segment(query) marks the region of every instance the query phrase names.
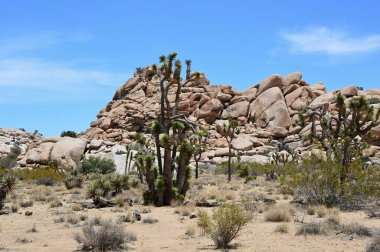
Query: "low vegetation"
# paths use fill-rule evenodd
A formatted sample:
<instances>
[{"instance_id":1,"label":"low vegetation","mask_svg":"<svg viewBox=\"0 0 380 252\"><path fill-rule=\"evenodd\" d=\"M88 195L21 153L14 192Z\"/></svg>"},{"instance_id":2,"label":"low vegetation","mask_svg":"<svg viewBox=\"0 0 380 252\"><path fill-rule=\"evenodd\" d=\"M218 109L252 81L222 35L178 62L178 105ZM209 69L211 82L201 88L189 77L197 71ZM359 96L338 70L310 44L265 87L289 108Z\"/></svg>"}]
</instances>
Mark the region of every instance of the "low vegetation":
<instances>
[{"instance_id":1,"label":"low vegetation","mask_svg":"<svg viewBox=\"0 0 380 252\"><path fill-rule=\"evenodd\" d=\"M85 174L91 173L106 174L111 173L116 171L116 167L113 161L114 160L99 157L97 156L88 156L90 157L84 159L82 164L82 168L81 172Z\"/></svg>"},{"instance_id":2,"label":"low vegetation","mask_svg":"<svg viewBox=\"0 0 380 252\"><path fill-rule=\"evenodd\" d=\"M250 219L243 211L241 208L235 205L225 205L220 207L213 213L211 218L205 211L199 211L199 216L198 225L207 237L213 240L217 248L227 249L231 241L236 238L236 237L244 226L247 225Z\"/></svg>"},{"instance_id":3,"label":"low vegetation","mask_svg":"<svg viewBox=\"0 0 380 252\"><path fill-rule=\"evenodd\" d=\"M138 239L135 237L137 236L132 233L125 231L124 227L120 224L116 224L111 220L106 220L100 222L98 226L92 223L93 222L88 223L82 227L82 232L75 235L75 240L82 245L83 250L108 251L115 251L124 250L128 248L128 244L131 244Z\"/></svg>"}]
</instances>

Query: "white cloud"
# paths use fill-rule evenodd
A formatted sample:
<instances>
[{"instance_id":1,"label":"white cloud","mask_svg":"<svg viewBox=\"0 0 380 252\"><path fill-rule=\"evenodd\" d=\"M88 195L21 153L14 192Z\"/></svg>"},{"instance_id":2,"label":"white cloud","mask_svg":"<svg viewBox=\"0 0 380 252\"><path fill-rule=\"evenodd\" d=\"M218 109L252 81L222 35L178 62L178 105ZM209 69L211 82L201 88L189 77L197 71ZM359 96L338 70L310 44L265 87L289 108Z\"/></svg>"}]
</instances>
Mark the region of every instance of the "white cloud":
<instances>
[{"instance_id":1,"label":"white cloud","mask_svg":"<svg viewBox=\"0 0 380 252\"><path fill-rule=\"evenodd\" d=\"M380 34L375 34L366 36L358 37L351 35L346 32L335 29L330 29L326 27L310 27L306 29L298 32L286 30L281 33L283 39L289 42L291 47L290 50L296 53L324 53L330 55L344 55L358 53L372 52L380 49Z\"/></svg>"}]
</instances>

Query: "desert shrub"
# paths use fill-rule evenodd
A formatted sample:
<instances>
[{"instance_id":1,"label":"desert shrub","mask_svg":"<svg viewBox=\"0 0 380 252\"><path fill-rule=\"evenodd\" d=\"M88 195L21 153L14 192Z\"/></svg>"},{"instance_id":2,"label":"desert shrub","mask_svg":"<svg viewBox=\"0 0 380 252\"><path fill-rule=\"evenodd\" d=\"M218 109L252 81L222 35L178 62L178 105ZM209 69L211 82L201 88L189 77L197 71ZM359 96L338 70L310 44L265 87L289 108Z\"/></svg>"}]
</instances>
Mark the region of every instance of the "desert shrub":
<instances>
[{"instance_id":1,"label":"desert shrub","mask_svg":"<svg viewBox=\"0 0 380 252\"><path fill-rule=\"evenodd\" d=\"M311 222L309 223L305 223L301 225L298 229L296 233L296 235L322 235L327 233L324 226L320 223L315 222Z\"/></svg>"},{"instance_id":2,"label":"desert shrub","mask_svg":"<svg viewBox=\"0 0 380 252\"><path fill-rule=\"evenodd\" d=\"M192 207L186 206L182 206L178 208L175 211L175 213L179 214L183 216L191 216L189 215L193 212L194 208Z\"/></svg>"},{"instance_id":3,"label":"desert shrub","mask_svg":"<svg viewBox=\"0 0 380 252\"><path fill-rule=\"evenodd\" d=\"M125 200L123 196L123 195L120 194L118 195L114 198L115 200L116 205L120 207L123 207L125 204Z\"/></svg>"},{"instance_id":4,"label":"desert shrub","mask_svg":"<svg viewBox=\"0 0 380 252\"><path fill-rule=\"evenodd\" d=\"M50 201L49 206L50 208L54 208L62 206L62 202L56 197L55 197Z\"/></svg>"},{"instance_id":5,"label":"desert shrub","mask_svg":"<svg viewBox=\"0 0 380 252\"><path fill-rule=\"evenodd\" d=\"M52 178L39 178L41 179L37 179L36 182L37 185L54 186L55 184L55 180Z\"/></svg>"},{"instance_id":6,"label":"desert shrub","mask_svg":"<svg viewBox=\"0 0 380 252\"><path fill-rule=\"evenodd\" d=\"M18 212L19 208L20 207L18 203L13 203L11 206L11 211L14 213Z\"/></svg>"},{"instance_id":7,"label":"desert shrub","mask_svg":"<svg viewBox=\"0 0 380 252\"><path fill-rule=\"evenodd\" d=\"M289 225L286 223L283 223L279 224L277 227L276 225L275 232L282 233L288 233L289 231Z\"/></svg>"},{"instance_id":8,"label":"desert shrub","mask_svg":"<svg viewBox=\"0 0 380 252\"><path fill-rule=\"evenodd\" d=\"M308 206L306 210L307 214L310 215L315 215L316 210L314 206Z\"/></svg>"},{"instance_id":9,"label":"desert shrub","mask_svg":"<svg viewBox=\"0 0 380 252\"><path fill-rule=\"evenodd\" d=\"M64 136L75 138L77 138L77 133L74 131L69 130L67 131L63 131L60 135L60 137L66 137Z\"/></svg>"},{"instance_id":10,"label":"desert shrub","mask_svg":"<svg viewBox=\"0 0 380 252\"><path fill-rule=\"evenodd\" d=\"M275 207L269 210L270 211L265 212L264 219L265 221L272 222L290 222L292 218L289 211L290 210L285 207Z\"/></svg>"},{"instance_id":11,"label":"desert shrub","mask_svg":"<svg viewBox=\"0 0 380 252\"><path fill-rule=\"evenodd\" d=\"M286 184L294 189L295 197L305 198L309 204L322 204L327 206L331 206L345 204L355 204L358 199L363 199L371 197L376 197L380 196L380 184L377 182L380 181L380 169L373 167L364 167L360 161L352 162L348 167L344 168L346 176L344 180L341 180L341 176L343 167L339 163L329 160L325 161L315 156L311 157L302 163L289 169L285 175L281 177L281 183Z\"/></svg>"},{"instance_id":12,"label":"desert shrub","mask_svg":"<svg viewBox=\"0 0 380 252\"><path fill-rule=\"evenodd\" d=\"M128 181L129 177L128 175L112 174L114 175L110 176L110 181L112 186L115 193L121 193L123 188L125 190L129 189Z\"/></svg>"},{"instance_id":13,"label":"desert shrub","mask_svg":"<svg viewBox=\"0 0 380 252\"><path fill-rule=\"evenodd\" d=\"M331 229L337 230L341 228L341 219L339 213L330 212L327 216L324 222L328 228L329 227Z\"/></svg>"},{"instance_id":14,"label":"desert shrub","mask_svg":"<svg viewBox=\"0 0 380 252\"><path fill-rule=\"evenodd\" d=\"M366 252L376 252L380 251L380 232L377 236L376 235L366 249Z\"/></svg>"},{"instance_id":15,"label":"desert shrub","mask_svg":"<svg viewBox=\"0 0 380 252\"><path fill-rule=\"evenodd\" d=\"M151 217L150 217L143 219L143 223L149 224L153 224L158 222L158 220Z\"/></svg>"},{"instance_id":16,"label":"desert shrub","mask_svg":"<svg viewBox=\"0 0 380 252\"><path fill-rule=\"evenodd\" d=\"M84 179L84 177L78 173L76 169L75 171L71 173L71 174L66 177L65 182L65 187L69 190L75 188L82 188L83 183Z\"/></svg>"},{"instance_id":17,"label":"desert shrub","mask_svg":"<svg viewBox=\"0 0 380 252\"><path fill-rule=\"evenodd\" d=\"M321 218L325 217L325 216L327 212L327 210L325 206L320 206L316 207L316 212L318 217Z\"/></svg>"},{"instance_id":18,"label":"desert shrub","mask_svg":"<svg viewBox=\"0 0 380 252\"><path fill-rule=\"evenodd\" d=\"M128 243L132 243L137 240L136 236L132 233L126 232L123 226L118 224L113 223L110 219L107 221L102 221L100 226L96 226L90 223L82 227L82 233L77 233L74 238L77 242L81 244L84 250L107 251L115 251L127 249Z\"/></svg>"},{"instance_id":19,"label":"desert shrub","mask_svg":"<svg viewBox=\"0 0 380 252\"><path fill-rule=\"evenodd\" d=\"M75 203L75 204L70 205L70 209L74 211L80 211L82 208L81 204L79 204Z\"/></svg>"},{"instance_id":20,"label":"desert shrub","mask_svg":"<svg viewBox=\"0 0 380 252\"><path fill-rule=\"evenodd\" d=\"M235 205L225 205L220 207L213 213L211 218L205 211L199 211L198 225L202 230L206 236L213 240L217 248L227 249L230 243L238 234L241 229L246 225L247 225L250 219L247 215L244 214L243 210L239 207Z\"/></svg>"},{"instance_id":21,"label":"desert shrub","mask_svg":"<svg viewBox=\"0 0 380 252\"><path fill-rule=\"evenodd\" d=\"M82 172L85 174L92 173L96 173L105 174L114 172L116 170L116 166L113 160L105 158L103 158L95 156L91 156L89 157L84 159L83 161L82 168Z\"/></svg>"},{"instance_id":22,"label":"desert shrub","mask_svg":"<svg viewBox=\"0 0 380 252\"><path fill-rule=\"evenodd\" d=\"M98 197L108 197L111 193L116 194L121 193L123 189L127 189L128 187L128 176L126 175L112 174L108 174L104 175L99 175L94 178L88 186L87 189L87 196L91 198Z\"/></svg>"},{"instance_id":23,"label":"desert shrub","mask_svg":"<svg viewBox=\"0 0 380 252\"><path fill-rule=\"evenodd\" d=\"M358 223L352 223L348 225L343 225L341 228L342 232L348 235L350 235L354 234L358 236L366 236L370 237L373 235L371 229L362 225Z\"/></svg>"},{"instance_id":24,"label":"desert shrub","mask_svg":"<svg viewBox=\"0 0 380 252\"><path fill-rule=\"evenodd\" d=\"M4 201L6 198L7 194L13 191L15 187L16 181L15 177L9 174L6 174L0 177L0 209L1 211L4 205Z\"/></svg>"},{"instance_id":25,"label":"desert shrub","mask_svg":"<svg viewBox=\"0 0 380 252\"><path fill-rule=\"evenodd\" d=\"M19 146L17 144L12 147L10 152L7 156L0 159L0 168L12 168L16 166L17 162L17 157L21 154L21 150Z\"/></svg>"},{"instance_id":26,"label":"desert shrub","mask_svg":"<svg viewBox=\"0 0 380 252\"><path fill-rule=\"evenodd\" d=\"M190 226L186 228L185 235L191 237L195 236L196 231L195 227L191 226Z\"/></svg>"},{"instance_id":27,"label":"desert shrub","mask_svg":"<svg viewBox=\"0 0 380 252\"><path fill-rule=\"evenodd\" d=\"M34 203L32 200L23 200L20 202L20 206L23 208L32 207Z\"/></svg>"},{"instance_id":28,"label":"desert shrub","mask_svg":"<svg viewBox=\"0 0 380 252\"><path fill-rule=\"evenodd\" d=\"M105 197L109 196L109 195L112 190L112 185L109 179L109 176L98 176L97 178L92 181L91 182L87 187L87 196L90 198L101 197Z\"/></svg>"},{"instance_id":29,"label":"desert shrub","mask_svg":"<svg viewBox=\"0 0 380 252\"><path fill-rule=\"evenodd\" d=\"M74 225L78 224L80 221L79 217L76 215L72 214L68 216L67 215L66 222L73 225Z\"/></svg>"}]
</instances>

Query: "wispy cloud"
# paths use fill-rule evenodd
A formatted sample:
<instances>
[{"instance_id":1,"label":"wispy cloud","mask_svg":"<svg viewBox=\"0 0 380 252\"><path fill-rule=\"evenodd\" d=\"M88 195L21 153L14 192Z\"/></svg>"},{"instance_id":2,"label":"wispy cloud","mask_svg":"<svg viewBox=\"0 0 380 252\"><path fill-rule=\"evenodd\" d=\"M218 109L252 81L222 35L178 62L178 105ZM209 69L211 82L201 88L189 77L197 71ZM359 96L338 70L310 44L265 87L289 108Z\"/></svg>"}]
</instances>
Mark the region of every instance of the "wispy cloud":
<instances>
[{"instance_id":1,"label":"wispy cloud","mask_svg":"<svg viewBox=\"0 0 380 252\"><path fill-rule=\"evenodd\" d=\"M50 58L47 50L51 49L56 50L69 43L83 43L93 39L91 34L81 33L46 32L27 37L0 39L0 87L1 93L0 100L0 104L9 104L49 102L59 101L64 102L76 100L89 100L100 99L105 91L114 90L128 77L128 74L121 74L111 71L106 70L96 66L105 64L101 60L97 61L92 59L92 64L83 64L87 59L79 58L75 55L67 55L59 60ZM25 51L38 51L39 57L25 58Z\"/></svg>"},{"instance_id":2,"label":"wispy cloud","mask_svg":"<svg viewBox=\"0 0 380 252\"><path fill-rule=\"evenodd\" d=\"M110 88L114 89L121 85L122 81L128 76L124 74L112 73L104 71L81 69L75 66L63 65L41 60L24 60L18 59L16 60L0 60L0 88L4 91L17 90L17 95L20 101L27 102L45 101L49 100L53 97L59 97L61 101L72 100L76 98L75 94L80 95L81 99L87 99L92 97L81 95L95 93L100 90ZM2 97L0 103L10 102L8 97Z\"/></svg>"},{"instance_id":3,"label":"wispy cloud","mask_svg":"<svg viewBox=\"0 0 380 252\"><path fill-rule=\"evenodd\" d=\"M33 50L41 48L45 48L55 46L61 44L73 42L75 43L80 42L86 42L92 39L91 34L85 33L70 33L48 32L44 32L46 33L35 34L32 36L27 36L14 38L2 39L0 41L0 54L6 54L19 53L23 51Z\"/></svg>"},{"instance_id":4,"label":"wispy cloud","mask_svg":"<svg viewBox=\"0 0 380 252\"><path fill-rule=\"evenodd\" d=\"M369 52L380 50L380 34L373 34L365 36L355 36L344 31L336 29L332 29L325 27L309 27L301 31L296 31L284 30L280 33L283 39L290 43L290 51L296 53L322 53L330 55L345 55Z\"/></svg>"}]
</instances>

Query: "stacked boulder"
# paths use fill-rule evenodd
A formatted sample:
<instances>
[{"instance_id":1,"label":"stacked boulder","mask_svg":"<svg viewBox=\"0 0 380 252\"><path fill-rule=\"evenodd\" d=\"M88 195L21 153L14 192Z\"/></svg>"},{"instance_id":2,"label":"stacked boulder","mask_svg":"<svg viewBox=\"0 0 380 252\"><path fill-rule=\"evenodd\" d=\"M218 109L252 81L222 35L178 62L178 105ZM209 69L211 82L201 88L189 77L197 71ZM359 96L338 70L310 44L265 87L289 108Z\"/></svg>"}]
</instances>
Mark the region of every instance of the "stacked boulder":
<instances>
[{"instance_id":1,"label":"stacked boulder","mask_svg":"<svg viewBox=\"0 0 380 252\"><path fill-rule=\"evenodd\" d=\"M21 153L20 154L19 159L23 158L29 146L32 148L38 145L38 142L42 139L42 135L36 131L32 133L33 132L28 132L23 129L18 129L0 128L0 158L4 158L11 153L11 149L16 146L20 148Z\"/></svg>"}]
</instances>

